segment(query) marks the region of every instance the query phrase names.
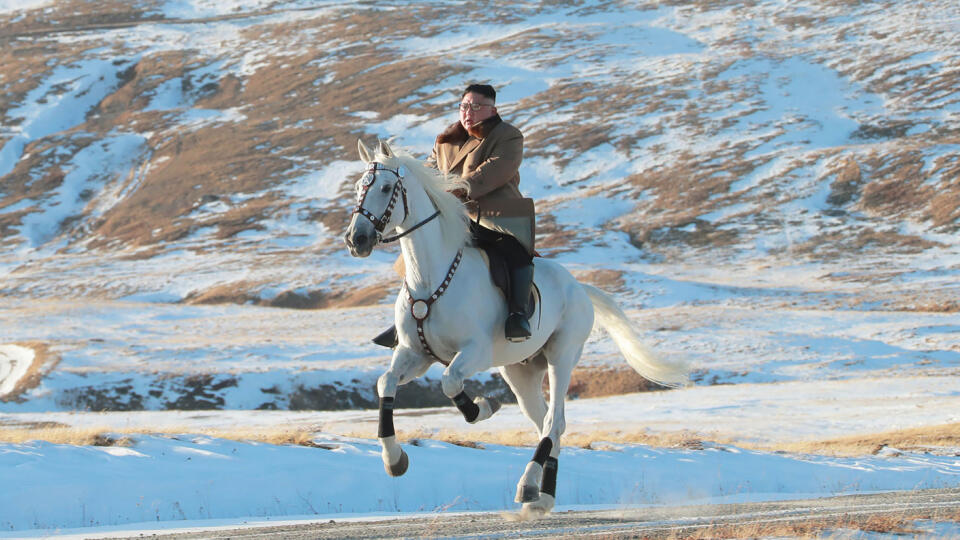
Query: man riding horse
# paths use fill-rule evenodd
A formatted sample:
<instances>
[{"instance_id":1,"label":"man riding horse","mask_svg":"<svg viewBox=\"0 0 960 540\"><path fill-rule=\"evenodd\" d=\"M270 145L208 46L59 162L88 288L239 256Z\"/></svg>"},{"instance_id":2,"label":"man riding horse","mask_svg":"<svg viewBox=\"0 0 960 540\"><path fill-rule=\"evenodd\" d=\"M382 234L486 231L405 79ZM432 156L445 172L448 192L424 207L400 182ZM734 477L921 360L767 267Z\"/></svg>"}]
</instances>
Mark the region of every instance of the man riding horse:
<instances>
[{"instance_id":1,"label":"man riding horse","mask_svg":"<svg viewBox=\"0 0 960 540\"><path fill-rule=\"evenodd\" d=\"M518 201L517 176L523 137L496 115L492 89L471 87L462 97L460 130L455 126L440 136L432 158L439 169L462 175L442 174L406 153L398 153L381 141L375 153L358 140L358 152L367 169L354 185L358 201L344 235L345 244L354 257L368 257L376 246L400 240L402 259L408 269L393 308L399 339L387 369L376 382L380 401L377 433L385 472L394 477L406 474L410 459L398 441L393 419L398 388L425 374L437 362L444 365L439 387L471 424L487 420L501 407L496 399L483 395L469 396L464 381L495 366L517 399L518 408L534 424L539 443L517 484L516 501L522 503L521 516L539 516L551 511L555 502L561 438L565 430L564 402L573 372L595 323L606 329L631 367L644 377L669 387L685 383L688 370L682 363L663 362L642 346L630 321L610 296L597 288L578 282L570 272L551 259L535 258L537 279L536 323L528 325L528 339L513 343L501 332L506 304L495 291L504 289L500 278L505 271L500 251L512 257L516 282L528 289L531 272L516 260L529 265L532 240L532 208L520 206L522 212L510 206ZM523 317L508 318L506 332L524 338ZM511 312L519 316L521 293L506 287ZM480 244L491 245L486 257L481 249L466 245L474 234ZM473 220L454 193L473 205ZM544 395L544 381L549 381L548 396Z\"/></svg>"},{"instance_id":2,"label":"man riding horse","mask_svg":"<svg viewBox=\"0 0 960 540\"><path fill-rule=\"evenodd\" d=\"M534 225L534 209L532 200L523 197L519 189L519 172L523 151L523 135L517 128L501 119L496 108L496 91L491 85L471 84L463 92L459 106L459 121L451 125L438 136L427 164L446 174L459 176L468 182L468 190L459 189L452 192L465 202L471 218L471 231L475 245L487 251L493 251L506 261L510 276L509 292L507 296L508 314L505 325L505 337L511 341L524 341L532 335L525 312L533 279ZM392 348L396 343L396 329L392 328L372 340L378 344Z\"/></svg>"}]
</instances>

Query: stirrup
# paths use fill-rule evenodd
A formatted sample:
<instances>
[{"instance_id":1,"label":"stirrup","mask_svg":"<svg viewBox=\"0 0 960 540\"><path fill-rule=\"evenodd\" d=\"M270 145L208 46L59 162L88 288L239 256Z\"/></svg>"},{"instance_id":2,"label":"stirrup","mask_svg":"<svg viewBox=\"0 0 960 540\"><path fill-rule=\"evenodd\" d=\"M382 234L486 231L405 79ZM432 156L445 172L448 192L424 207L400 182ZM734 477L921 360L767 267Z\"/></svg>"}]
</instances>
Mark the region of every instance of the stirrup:
<instances>
[{"instance_id":1,"label":"stirrup","mask_svg":"<svg viewBox=\"0 0 960 540\"><path fill-rule=\"evenodd\" d=\"M505 338L511 342L521 342L525 341L531 337L531 333L528 321L523 313L515 312L508 315L505 326Z\"/></svg>"},{"instance_id":2,"label":"stirrup","mask_svg":"<svg viewBox=\"0 0 960 540\"><path fill-rule=\"evenodd\" d=\"M373 343L387 348L394 349L399 343L396 326L391 326L391 327L374 338L372 340Z\"/></svg>"}]
</instances>

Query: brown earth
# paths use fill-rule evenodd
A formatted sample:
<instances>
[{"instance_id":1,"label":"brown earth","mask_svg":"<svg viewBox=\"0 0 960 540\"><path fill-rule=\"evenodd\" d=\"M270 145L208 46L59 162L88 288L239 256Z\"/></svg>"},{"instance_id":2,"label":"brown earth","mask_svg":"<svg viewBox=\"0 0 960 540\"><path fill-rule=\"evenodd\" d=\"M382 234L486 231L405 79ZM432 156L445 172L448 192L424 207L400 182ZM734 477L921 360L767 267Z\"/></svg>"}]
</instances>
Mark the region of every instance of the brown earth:
<instances>
[{"instance_id":1,"label":"brown earth","mask_svg":"<svg viewBox=\"0 0 960 540\"><path fill-rule=\"evenodd\" d=\"M257 289L253 284L241 282L237 283L227 283L199 292L194 292L183 299L183 303L200 305L209 304L250 304L273 307L299 309L322 309L364 306L381 304L386 299L395 293L395 287L391 285L379 285L363 287L347 290L336 290L332 291L312 290L303 293L296 291L285 291L270 299L263 299L249 291Z\"/></svg>"},{"instance_id":2,"label":"brown earth","mask_svg":"<svg viewBox=\"0 0 960 540\"><path fill-rule=\"evenodd\" d=\"M819 441L805 442L784 445L781 449L785 451L848 456L876 454L887 449L891 451L922 452L937 451L937 449L946 449L954 453L960 450L960 422L942 425L898 430L881 433L855 435Z\"/></svg>"},{"instance_id":3,"label":"brown earth","mask_svg":"<svg viewBox=\"0 0 960 540\"><path fill-rule=\"evenodd\" d=\"M664 389L665 388L644 378L630 368L604 367L597 368L576 368L571 377L570 387L567 394L570 398L587 398L607 396Z\"/></svg>"},{"instance_id":4,"label":"brown earth","mask_svg":"<svg viewBox=\"0 0 960 540\"><path fill-rule=\"evenodd\" d=\"M149 124L152 134L140 159L145 173L137 190L82 229L94 248L149 246L177 241L202 227L214 227L220 239L263 227L260 221L290 204L274 190L290 177L298 159L352 159L356 137L364 135L352 111L376 111L382 119L409 112L427 116L444 115L445 107L422 91L471 69L438 55L404 55L378 44L413 36L431 37L446 28L429 6L411 5L391 12L391 25L382 25L378 10L344 7L282 23L251 24L242 34L250 51L265 43L294 45L301 36L317 37L317 49L268 58L249 77L199 75L214 59L196 50L150 52L128 64L118 55L120 83L73 132L54 134L28 143L26 158L2 182L3 206L41 197L63 181L62 161L111 130ZM564 79L553 81L548 98L537 94L509 105L510 115L520 125L558 109L566 112L571 121L543 125L526 133L528 157L551 156L561 168L589 149L608 143L628 155L659 150L644 147L643 140L683 124L692 138L722 136L748 110L730 111L730 103L752 100L756 89L719 79L735 60L749 59L765 53L758 42L736 39L714 44L730 53L714 63L698 60L695 69L663 75L665 80L638 76L628 84ZM752 193L730 193L731 185L769 162L770 157L746 157L772 134L747 140L732 140L706 153L693 149L677 153L669 164L627 177L621 197L645 193L649 201L617 224L639 249L671 257L675 248L723 250L746 240L736 223L765 220L765 207L789 201L792 195L776 191L777 181ZM930 146L958 143L960 132L945 124L919 135L907 135L912 125L896 119L878 119L852 133L861 146L825 149L795 156L797 171L827 161L825 181L832 184L829 202L840 210L863 212L879 220L928 220L945 231L956 230L960 193L960 156L943 157L931 164L926 156ZM163 23L150 3L104 2L92 14L82 2L72 1L29 12L14 23L0 19L0 60L22 76L0 82L0 113L5 113L58 64L66 63L103 44L93 37L97 29ZM838 71L875 92L913 98L918 104L956 88L960 75L948 69L928 73L912 87L901 80L917 80L913 71L900 67L908 57L862 51ZM818 260L865 249L923 250L938 246L898 237L870 227L813 237L798 252ZM535 46L549 52L540 63L591 59L589 51L570 46L569 37L538 27L477 46L475 54L523 54ZM216 122L196 127L179 127L171 115L145 109L160 84L177 79L195 108L242 111L243 122ZM576 231L563 231L548 212L541 217L542 248L561 252L579 241ZM811 33L830 20L828 15L777 13L769 22L790 32ZM475 15L489 21L518 21L530 15L529 8L496 2ZM259 193L215 216L191 217L201 201L230 200L235 193ZM756 210L726 218L726 222L707 222L697 217L738 201L754 199ZM618 129L628 118L661 112L660 124L632 133ZM702 1L690 8L705 12L725 7L747 16L756 6ZM0 235L9 236L30 208L0 216ZM340 201L315 215L329 225L343 225ZM832 47L855 47L865 29L845 28L845 40ZM270 10L188 22L200 25L227 18L254 18ZM66 44L56 40L61 33L88 34L88 40ZM871 43L897 40L897 33L870 34ZM825 47L813 53L825 61L842 52ZM859 239L836 250L837 234ZM593 11L619 10L615 1L592 7ZM705 98L691 100L694 88L706 90ZM774 126L773 134L788 131L787 124ZM46 150L61 148L51 160ZM919 32L903 29L908 38Z\"/></svg>"}]
</instances>

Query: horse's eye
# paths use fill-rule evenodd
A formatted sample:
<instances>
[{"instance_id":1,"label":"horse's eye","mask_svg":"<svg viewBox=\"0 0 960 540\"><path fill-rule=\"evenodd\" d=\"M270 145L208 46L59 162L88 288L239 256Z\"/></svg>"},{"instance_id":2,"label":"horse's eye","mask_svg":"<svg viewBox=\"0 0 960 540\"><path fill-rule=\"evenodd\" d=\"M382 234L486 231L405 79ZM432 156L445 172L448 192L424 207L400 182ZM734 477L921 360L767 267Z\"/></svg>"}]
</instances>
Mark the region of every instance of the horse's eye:
<instances>
[{"instance_id":1,"label":"horse's eye","mask_svg":"<svg viewBox=\"0 0 960 540\"><path fill-rule=\"evenodd\" d=\"M381 192L385 194L390 192L392 190L392 186L388 185L389 184L384 184L381 188Z\"/></svg>"}]
</instances>

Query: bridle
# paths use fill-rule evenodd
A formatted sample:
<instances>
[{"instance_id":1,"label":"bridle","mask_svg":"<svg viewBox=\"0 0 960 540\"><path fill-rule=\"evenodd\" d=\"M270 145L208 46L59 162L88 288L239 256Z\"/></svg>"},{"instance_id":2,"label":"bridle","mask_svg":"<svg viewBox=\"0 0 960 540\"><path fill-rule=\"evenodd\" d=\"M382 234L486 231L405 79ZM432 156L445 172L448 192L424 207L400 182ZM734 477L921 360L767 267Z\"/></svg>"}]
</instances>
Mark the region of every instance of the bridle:
<instances>
[{"instance_id":1,"label":"bridle","mask_svg":"<svg viewBox=\"0 0 960 540\"><path fill-rule=\"evenodd\" d=\"M382 243L387 243L395 241L413 232L439 216L441 211L436 210L433 214L402 233L392 236L384 237L383 233L386 226L389 222L395 207L399 200L403 200L404 216L404 221L409 214L409 207L407 199L407 192L403 184L404 170L402 166L395 169L388 168L377 162L369 162L362 186L362 191L358 199L358 203L352 214L359 214L371 221L377 233L378 241ZM387 171L397 176L397 181L394 185L390 199L384 213L379 218L364 207L365 200L371 188L376 181L376 171Z\"/></svg>"}]
</instances>

